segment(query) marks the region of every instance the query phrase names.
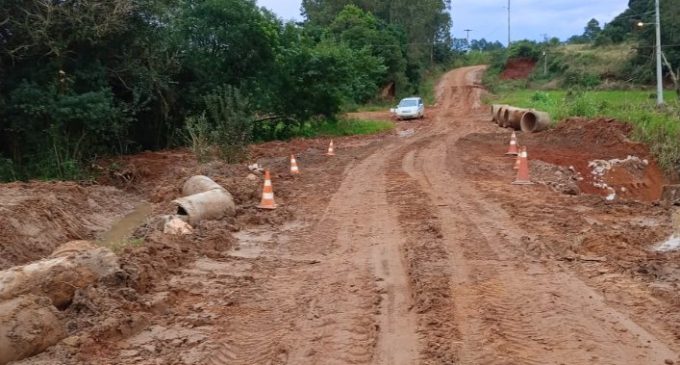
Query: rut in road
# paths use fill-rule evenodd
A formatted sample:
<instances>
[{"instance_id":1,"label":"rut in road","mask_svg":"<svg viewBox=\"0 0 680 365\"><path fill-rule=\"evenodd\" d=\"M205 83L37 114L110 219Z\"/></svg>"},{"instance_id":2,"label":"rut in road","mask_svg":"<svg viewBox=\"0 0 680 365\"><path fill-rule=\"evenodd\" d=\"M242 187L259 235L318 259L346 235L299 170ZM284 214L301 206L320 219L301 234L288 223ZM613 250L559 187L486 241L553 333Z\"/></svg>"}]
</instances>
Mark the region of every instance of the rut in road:
<instances>
[{"instance_id":1,"label":"rut in road","mask_svg":"<svg viewBox=\"0 0 680 365\"><path fill-rule=\"evenodd\" d=\"M640 327L629 314L610 307L602 296L557 262L538 260L527 254L521 242L530 234L521 230L503 210L475 190L457 156L466 153L455 145L459 139L471 133L493 131L493 127L486 119L480 101L483 89L477 86L484 67L458 68L444 76L437 90L439 107L433 125L418 131L413 138L392 139L369 157L351 164L342 177L342 183L317 221L265 255L301 262L294 265L281 265L266 278L266 287L249 306L249 311L231 313L223 333L218 334L209 357L213 364L581 364L663 364L665 359L677 359L677 351L654 335L656 329Z\"/></svg>"},{"instance_id":2,"label":"rut in road","mask_svg":"<svg viewBox=\"0 0 680 365\"><path fill-rule=\"evenodd\" d=\"M434 129L437 133L408 148L395 160L429 197L442 231L442 241L450 259L452 294L455 310L453 316L459 330L458 364L581 364L585 363L612 364L632 363L663 364L666 359L674 359L678 355L650 332L636 324L628 315L609 307L600 294L591 289L567 270L535 260L525 254L520 242L528 235L519 229L500 207L487 202L464 177L464 168L457 157L466 152L456 148L456 141L467 134L491 128L478 107L478 90L474 85L474 76L479 74L480 68L468 68L447 75L468 86L453 88L455 102L439 113Z\"/></svg>"}]
</instances>

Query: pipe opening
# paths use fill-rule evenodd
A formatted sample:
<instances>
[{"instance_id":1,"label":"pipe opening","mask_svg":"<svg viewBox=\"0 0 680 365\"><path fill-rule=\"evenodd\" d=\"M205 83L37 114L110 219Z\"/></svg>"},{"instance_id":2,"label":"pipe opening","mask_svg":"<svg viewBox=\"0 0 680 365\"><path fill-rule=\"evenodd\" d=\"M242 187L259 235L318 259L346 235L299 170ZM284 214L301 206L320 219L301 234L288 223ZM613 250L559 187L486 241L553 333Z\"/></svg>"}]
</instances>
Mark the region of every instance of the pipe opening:
<instances>
[{"instance_id":1,"label":"pipe opening","mask_svg":"<svg viewBox=\"0 0 680 365\"><path fill-rule=\"evenodd\" d=\"M527 112L522 119L521 124L522 122L522 130L530 131L534 131L538 119L536 114L531 112Z\"/></svg>"},{"instance_id":2,"label":"pipe opening","mask_svg":"<svg viewBox=\"0 0 680 365\"><path fill-rule=\"evenodd\" d=\"M181 206L178 206L177 213L177 215L186 216L188 216L189 215L187 211Z\"/></svg>"}]
</instances>

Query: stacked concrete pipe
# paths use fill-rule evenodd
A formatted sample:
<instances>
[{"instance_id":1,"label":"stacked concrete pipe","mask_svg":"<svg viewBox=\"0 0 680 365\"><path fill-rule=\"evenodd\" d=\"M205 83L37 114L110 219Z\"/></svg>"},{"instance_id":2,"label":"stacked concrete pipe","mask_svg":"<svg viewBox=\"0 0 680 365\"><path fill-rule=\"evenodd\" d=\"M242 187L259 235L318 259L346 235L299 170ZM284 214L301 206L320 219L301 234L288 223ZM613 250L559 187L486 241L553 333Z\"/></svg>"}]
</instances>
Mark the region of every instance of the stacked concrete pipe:
<instances>
[{"instance_id":1,"label":"stacked concrete pipe","mask_svg":"<svg viewBox=\"0 0 680 365\"><path fill-rule=\"evenodd\" d=\"M500 109L506 105L500 104L493 104L492 107L492 121L499 125L500 121L499 118L500 116Z\"/></svg>"},{"instance_id":2,"label":"stacked concrete pipe","mask_svg":"<svg viewBox=\"0 0 680 365\"><path fill-rule=\"evenodd\" d=\"M528 132L533 133L542 131L546 129L550 126L551 122L551 116L547 113L534 110L527 110L523 115L520 122L520 127L523 132Z\"/></svg>"},{"instance_id":3,"label":"stacked concrete pipe","mask_svg":"<svg viewBox=\"0 0 680 365\"><path fill-rule=\"evenodd\" d=\"M499 126L504 127L506 126L505 113L506 109L510 106L506 105L501 105L498 110L496 119Z\"/></svg>"},{"instance_id":4,"label":"stacked concrete pipe","mask_svg":"<svg viewBox=\"0 0 680 365\"><path fill-rule=\"evenodd\" d=\"M198 175L191 178L185 182L182 190L185 197L174 200L173 202L177 207L178 211L178 215L187 217L189 224L196 225L203 220L207 220L220 219L226 216L234 216L236 211L235 203L232 196L229 192L209 178L205 176Z\"/></svg>"},{"instance_id":5,"label":"stacked concrete pipe","mask_svg":"<svg viewBox=\"0 0 680 365\"><path fill-rule=\"evenodd\" d=\"M527 110L525 109L513 107L507 107L504 111L504 115L503 119L505 123L505 127L509 127L516 130L519 130L521 126L521 120L523 116Z\"/></svg>"}]
</instances>

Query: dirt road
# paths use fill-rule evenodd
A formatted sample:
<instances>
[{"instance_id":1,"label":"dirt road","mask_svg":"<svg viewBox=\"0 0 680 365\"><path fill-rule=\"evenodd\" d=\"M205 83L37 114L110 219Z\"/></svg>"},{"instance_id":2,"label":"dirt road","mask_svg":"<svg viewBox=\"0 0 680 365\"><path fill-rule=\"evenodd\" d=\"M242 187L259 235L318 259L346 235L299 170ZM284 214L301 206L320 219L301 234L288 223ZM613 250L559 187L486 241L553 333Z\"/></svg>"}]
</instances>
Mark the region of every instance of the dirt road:
<instances>
[{"instance_id":1,"label":"dirt road","mask_svg":"<svg viewBox=\"0 0 680 365\"><path fill-rule=\"evenodd\" d=\"M499 206L480 194L465 173L465 150L457 146L458 139L471 133L492 131L479 104L482 89L476 86L483 68L477 67L456 70L446 75L438 88L439 110L433 124L413 137L390 141L368 157L350 164L341 178L342 182L326 207L319 207L319 219L304 227L293 227L279 237L275 248L258 252L260 259L279 262L271 272L253 271L267 277L253 279L260 283L258 292L240 300L239 312L222 311L223 333L212 337L213 354L209 356L213 364L581 364L662 364L669 359L677 359L677 343L654 327L638 325L629 313L609 305L600 292L590 287L565 266L526 255L522 240L529 235ZM502 189L533 189L506 185ZM257 241L257 235L244 238Z\"/></svg>"},{"instance_id":2,"label":"dirt road","mask_svg":"<svg viewBox=\"0 0 680 365\"><path fill-rule=\"evenodd\" d=\"M389 137L355 155L343 157L342 148L333 164L320 154L301 158L303 163L320 165L319 170L345 169L340 176L318 173L282 181L290 207L297 200L298 219L273 228L246 229L236 233L234 245L229 251L211 251L186 265L179 263L139 298L130 299L130 290L119 293L130 301L115 308L121 320L88 336L68 341L74 349L62 346L24 363L49 365L57 357L66 363L109 364L606 364L671 364L677 361L680 348L676 291L680 268L652 269L650 258L628 259L629 249L613 264L602 258L558 252L559 247L572 245L574 236L597 251L605 239L604 254L619 257L606 250L615 231L629 235L628 244L649 239L649 227L666 227L665 211L651 205L601 205L601 198L559 196L543 186L511 186L512 161L502 156L506 135L501 136L497 147L488 147L498 132L479 101L484 91L478 84L484 67L469 67L446 73L437 88L438 103L424 123L413 123L415 134L408 138ZM603 221L629 219L632 211L645 213L644 222L630 229ZM172 240L150 254L151 267L168 247L188 252ZM200 245L221 243L220 232L200 235ZM652 288L643 272L668 281Z\"/></svg>"}]
</instances>

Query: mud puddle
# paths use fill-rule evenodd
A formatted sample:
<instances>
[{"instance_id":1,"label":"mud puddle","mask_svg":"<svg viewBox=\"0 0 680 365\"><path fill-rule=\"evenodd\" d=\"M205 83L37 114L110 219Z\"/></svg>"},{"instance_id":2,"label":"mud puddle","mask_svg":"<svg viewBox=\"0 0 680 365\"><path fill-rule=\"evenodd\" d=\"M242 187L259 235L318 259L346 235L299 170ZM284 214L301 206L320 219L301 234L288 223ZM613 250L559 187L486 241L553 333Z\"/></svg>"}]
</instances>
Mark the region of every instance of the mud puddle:
<instances>
[{"instance_id":1,"label":"mud puddle","mask_svg":"<svg viewBox=\"0 0 680 365\"><path fill-rule=\"evenodd\" d=\"M137 228L145 223L148 218L152 213L152 208L151 204L147 202L143 202L136 207L133 211L114 224L107 232L103 233L98 241L99 244L106 247L113 247L118 246L126 242Z\"/></svg>"}]
</instances>

